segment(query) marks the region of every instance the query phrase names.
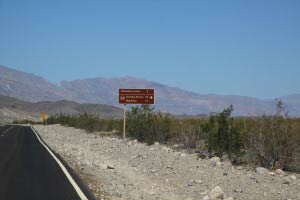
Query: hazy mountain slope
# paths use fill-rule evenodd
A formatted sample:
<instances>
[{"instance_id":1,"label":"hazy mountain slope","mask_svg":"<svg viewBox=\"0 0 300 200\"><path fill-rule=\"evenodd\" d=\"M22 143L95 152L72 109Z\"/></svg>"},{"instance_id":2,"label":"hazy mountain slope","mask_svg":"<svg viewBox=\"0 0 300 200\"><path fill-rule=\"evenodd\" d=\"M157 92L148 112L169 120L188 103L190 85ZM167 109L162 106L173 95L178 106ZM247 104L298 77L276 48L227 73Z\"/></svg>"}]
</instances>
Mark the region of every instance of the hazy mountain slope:
<instances>
[{"instance_id":1,"label":"hazy mountain slope","mask_svg":"<svg viewBox=\"0 0 300 200\"><path fill-rule=\"evenodd\" d=\"M35 113L32 113L19 110L10 108L0 108L0 124L12 123L15 120L26 120L39 121L40 119L39 114Z\"/></svg>"},{"instance_id":2,"label":"hazy mountain slope","mask_svg":"<svg viewBox=\"0 0 300 200\"><path fill-rule=\"evenodd\" d=\"M300 94L291 94L293 95L284 96L280 98L285 104L285 106L289 113L287 113L291 116L300 116Z\"/></svg>"},{"instance_id":3,"label":"hazy mountain slope","mask_svg":"<svg viewBox=\"0 0 300 200\"><path fill-rule=\"evenodd\" d=\"M72 96L67 97L70 99L81 102L90 102L95 103L99 102L112 105L118 105L118 88L155 88L156 103L155 107L165 112L170 112L176 114L194 114L215 112L219 112L227 106L233 104L235 108L235 115L258 115L272 113L275 107L275 102L260 100L255 98L239 96L234 96L230 95L226 96L218 95L201 95L176 88L170 87L153 82L131 77L125 77L119 78L108 79L100 78L80 80L70 81L65 81L60 84L60 87L67 91L73 91Z\"/></svg>"},{"instance_id":4,"label":"hazy mountain slope","mask_svg":"<svg viewBox=\"0 0 300 200\"><path fill-rule=\"evenodd\" d=\"M7 113L11 112L17 113L19 112L20 114L25 113L30 116L34 117L38 116L39 117L42 112L46 112L49 116L50 115L61 113L75 115L86 113L93 114L101 118L121 118L123 115L122 109L115 107L106 105L92 104L80 104L72 101L68 101L64 100L53 102L48 101L38 102L28 102L9 97L0 95L0 109L4 109ZM12 118L17 115L12 115L14 116L10 118Z\"/></svg>"},{"instance_id":5,"label":"hazy mountain slope","mask_svg":"<svg viewBox=\"0 0 300 200\"><path fill-rule=\"evenodd\" d=\"M15 97L19 99L31 101L54 100L59 100L64 98L60 94L60 89L54 85L42 78L32 74L19 71L5 67L0 65L0 94Z\"/></svg>"},{"instance_id":6,"label":"hazy mountain slope","mask_svg":"<svg viewBox=\"0 0 300 200\"><path fill-rule=\"evenodd\" d=\"M20 108L21 110L33 112L40 112L38 113L45 112L51 115L60 113L74 115L82 114L86 113L95 115L101 118L121 118L123 113L122 109L112 106L96 104L80 104L76 102L63 100L62 101L58 101L54 102L46 101L33 103L29 106L27 105Z\"/></svg>"},{"instance_id":7,"label":"hazy mountain slope","mask_svg":"<svg viewBox=\"0 0 300 200\"><path fill-rule=\"evenodd\" d=\"M234 105L234 115L240 115L247 116L267 114L271 114L275 112L276 104L274 100L263 100L250 97L231 95L221 95L211 94L203 95L145 80L132 77L112 78L97 78L69 81L64 81L57 85L51 83L40 77L27 73L0 66L0 94L28 101L53 101L65 99L81 103L85 103L102 104L118 106L118 88L155 88L155 107L162 111L180 115L185 114L207 114L213 112L218 112L230 105ZM283 100L291 116L300 116L300 93L278 98Z\"/></svg>"}]
</instances>

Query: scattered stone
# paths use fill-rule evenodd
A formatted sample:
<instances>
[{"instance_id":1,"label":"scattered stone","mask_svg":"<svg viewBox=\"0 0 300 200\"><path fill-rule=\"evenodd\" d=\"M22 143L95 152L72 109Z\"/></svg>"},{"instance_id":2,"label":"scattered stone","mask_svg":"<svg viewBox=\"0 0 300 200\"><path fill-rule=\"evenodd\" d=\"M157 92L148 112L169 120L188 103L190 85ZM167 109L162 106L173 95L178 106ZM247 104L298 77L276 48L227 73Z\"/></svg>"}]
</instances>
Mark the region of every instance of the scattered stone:
<instances>
[{"instance_id":1,"label":"scattered stone","mask_svg":"<svg viewBox=\"0 0 300 200\"><path fill-rule=\"evenodd\" d=\"M107 165L102 163L103 164L99 164L98 167L100 167L102 169L107 169Z\"/></svg>"},{"instance_id":2,"label":"scattered stone","mask_svg":"<svg viewBox=\"0 0 300 200\"><path fill-rule=\"evenodd\" d=\"M275 176L275 173L273 172L269 172L270 177L271 176Z\"/></svg>"},{"instance_id":3,"label":"scattered stone","mask_svg":"<svg viewBox=\"0 0 300 200\"><path fill-rule=\"evenodd\" d=\"M234 189L234 192L239 193L243 193L243 190L239 189Z\"/></svg>"},{"instance_id":4,"label":"scattered stone","mask_svg":"<svg viewBox=\"0 0 300 200\"><path fill-rule=\"evenodd\" d=\"M159 142L153 142L155 143L152 145L157 146L159 145Z\"/></svg>"},{"instance_id":5,"label":"scattered stone","mask_svg":"<svg viewBox=\"0 0 300 200\"><path fill-rule=\"evenodd\" d=\"M256 173L263 174L270 172L269 171L269 170L263 167L257 167L256 169Z\"/></svg>"},{"instance_id":6,"label":"scattered stone","mask_svg":"<svg viewBox=\"0 0 300 200\"><path fill-rule=\"evenodd\" d=\"M233 197L227 197L229 198L225 198L224 200L234 200Z\"/></svg>"},{"instance_id":7,"label":"scattered stone","mask_svg":"<svg viewBox=\"0 0 300 200\"><path fill-rule=\"evenodd\" d=\"M206 195L202 200L210 200L210 197Z\"/></svg>"},{"instance_id":8,"label":"scattered stone","mask_svg":"<svg viewBox=\"0 0 300 200\"><path fill-rule=\"evenodd\" d=\"M165 168L169 169L173 169L173 167L169 165Z\"/></svg>"},{"instance_id":9,"label":"scattered stone","mask_svg":"<svg viewBox=\"0 0 300 200\"><path fill-rule=\"evenodd\" d=\"M213 157L209 159L211 160L209 161L216 162L221 162L220 158L218 157Z\"/></svg>"},{"instance_id":10,"label":"scattered stone","mask_svg":"<svg viewBox=\"0 0 300 200\"><path fill-rule=\"evenodd\" d=\"M243 170L245 168L243 166L239 166L238 165L237 170Z\"/></svg>"},{"instance_id":11,"label":"scattered stone","mask_svg":"<svg viewBox=\"0 0 300 200\"><path fill-rule=\"evenodd\" d=\"M210 158L210 159L212 167L213 166L220 166L221 164L220 158L218 157L214 157Z\"/></svg>"},{"instance_id":12,"label":"scattered stone","mask_svg":"<svg viewBox=\"0 0 300 200\"><path fill-rule=\"evenodd\" d=\"M274 172L277 174L283 176L285 175L285 173L282 169L278 169Z\"/></svg>"},{"instance_id":13,"label":"scattered stone","mask_svg":"<svg viewBox=\"0 0 300 200\"><path fill-rule=\"evenodd\" d=\"M180 156L181 157L185 157L187 155L185 153L181 153Z\"/></svg>"},{"instance_id":14,"label":"scattered stone","mask_svg":"<svg viewBox=\"0 0 300 200\"><path fill-rule=\"evenodd\" d=\"M171 149L167 147L163 146L162 148L161 146L161 149L167 152L171 151Z\"/></svg>"},{"instance_id":15,"label":"scattered stone","mask_svg":"<svg viewBox=\"0 0 300 200\"><path fill-rule=\"evenodd\" d=\"M296 180L298 178L294 175L290 175L289 177L293 180Z\"/></svg>"},{"instance_id":16,"label":"scattered stone","mask_svg":"<svg viewBox=\"0 0 300 200\"><path fill-rule=\"evenodd\" d=\"M152 190L153 191L149 191L150 196L151 195L155 195L156 193Z\"/></svg>"},{"instance_id":17,"label":"scattered stone","mask_svg":"<svg viewBox=\"0 0 300 200\"><path fill-rule=\"evenodd\" d=\"M290 179L287 177L285 177L283 181L283 184L288 184L289 186L290 182Z\"/></svg>"},{"instance_id":18,"label":"scattered stone","mask_svg":"<svg viewBox=\"0 0 300 200\"><path fill-rule=\"evenodd\" d=\"M211 200L222 199L224 198L224 193L221 187L217 186L214 188L213 189L209 194L209 196Z\"/></svg>"},{"instance_id":19,"label":"scattered stone","mask_svg":"<svg viewBox=\"0 0 300 200\"><path fill-rule=\"evenodd\" d=\"M136 140L135 138L132 142L135 144L139 143L138 142L137 138Z\"/></svg>"},{"instance_id":20,"label":"scattered stone","mask_svg":"<svg viewBox=\"0 0 300 200\"><path fill-rule=\"evenodd\" d=\"M196 180L193 181L197 184L202 184L204 182L200 179Z\"/></svg>"},{"instance_id":21,"label":"scattered stone","mask_svg":"<svg viewBox=\"0 0 300 200\"><path fill-rule=\"evenodd\" d=\"M227 176L229 174L227 172L223 172L223 176Z\"/></svg>"},{"instance_id":22,"label":"scattered stone","mask_svg":"<svg viewBox=\"0 0 300 200\"><path fill-rule=\"evenodd\" d=\"M107 169L116 169L112 166L111 166L107 165Z\"/></svg>"},{"instance_id":23,"label":"scattered stone","mask_svg":"<svg viewBox=\"0 0 300 200\"><path fill-rule=\"evenodd\" d=\"M193 181L191 181L186 185L190 186L193 186Z\"/></svg>"}]
</instances>

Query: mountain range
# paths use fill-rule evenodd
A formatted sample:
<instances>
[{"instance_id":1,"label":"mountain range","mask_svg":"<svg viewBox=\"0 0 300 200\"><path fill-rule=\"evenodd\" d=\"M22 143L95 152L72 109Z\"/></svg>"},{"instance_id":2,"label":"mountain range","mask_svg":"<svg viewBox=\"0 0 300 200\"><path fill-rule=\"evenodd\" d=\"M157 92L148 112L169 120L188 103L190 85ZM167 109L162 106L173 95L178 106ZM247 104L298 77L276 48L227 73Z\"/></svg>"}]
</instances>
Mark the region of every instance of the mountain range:
<instances>
[{"instance_id":1,"label":"mountain range","mask_svg":"<svg viewBox=\"0 0 300 200\"><path fill-rule=\"evenodd\" d=\"M151 88L155 89L155 108L163 112L167 112L178 115L190 115L207 114L221 111L226 107L230 105L234 105L234 116L249 116L268 115L276 112L276 103L275 99L260 99L251 97L234 95L200 94L185 90L138 78L132 77L108 78L93 78L69 81L63 81L58 84L54 84L43 78L33 74L20 71L3 66L0 66L0 94L5 96L14 97L21 100L33 102L46 101L59 101L64 100L88 104L102 104L114 106L120 106L118 103L118 88ZM300 94L293 94L276 98L282 100L290 116L300 116Z\"/></svg>"},{"instance_id":2,"label":"mountain range","mask_svg":"<svg viewBox=\"0 0 300 200\"><path fill-rule=\"evenodd\" d=\"M27 119L35 121L40 121L41 113L45 112L49 115L54 115L60 113L70 115L77 115L86 113L91 114L100 118L113 118L117 119L122 118L123 114L122 109L113 106L97 104L80 104L76 102L64 100L54 101L29 102L21 100L11 97L0 95L0 124L5 123L10 123L14 120L20 120Z\"/></svg>"}]
</instances>

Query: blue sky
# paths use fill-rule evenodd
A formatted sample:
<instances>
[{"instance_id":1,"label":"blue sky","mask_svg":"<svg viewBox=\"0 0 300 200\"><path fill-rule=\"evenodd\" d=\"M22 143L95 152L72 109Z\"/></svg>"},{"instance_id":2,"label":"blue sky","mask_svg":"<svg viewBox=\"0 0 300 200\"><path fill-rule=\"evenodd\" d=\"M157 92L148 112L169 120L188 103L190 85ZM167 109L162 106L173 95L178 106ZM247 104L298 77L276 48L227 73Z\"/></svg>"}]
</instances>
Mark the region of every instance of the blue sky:
<instances>
[{"instance_id":1,"label":"blue sky","mask_svg":"<svg viewBox=\"0 0 300 200\"><path fill-rule=\"evenodd\" d=\"M0 0L0 64L13 68L33 73L42 76L55 83L64 80L81 79L91 77L109 77L132 76L154 81L200 93L234 94L252 96L262 98L271 98L292 93L300 93L300 0L209 0L205 1L147 0L126 1L102 0L89 1L33 0L20 1L12 0Z\"/></svg>"}]
</instances>

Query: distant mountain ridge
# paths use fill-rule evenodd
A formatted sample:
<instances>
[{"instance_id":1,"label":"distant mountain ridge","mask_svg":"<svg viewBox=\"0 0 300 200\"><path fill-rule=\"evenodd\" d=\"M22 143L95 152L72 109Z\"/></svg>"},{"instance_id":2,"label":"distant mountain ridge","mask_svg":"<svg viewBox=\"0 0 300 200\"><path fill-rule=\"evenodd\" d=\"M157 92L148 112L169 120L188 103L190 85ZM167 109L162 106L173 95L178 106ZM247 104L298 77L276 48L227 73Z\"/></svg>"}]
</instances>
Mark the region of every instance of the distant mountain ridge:
<instances>
[{"instance_id":1,"label":"distant mountain ridge","mask_svg":"<svg viewBox=\"0 0 300 200\"><path fill-rule=\"evenodd\" d=\"M263 100L251 97L233 95L199 94L177 88L167 86L162 84L133 77L109 78L93 78L70 81L63 81L58 84L53 84L41 77L28 73L0 66L0 94L13 97L24 100L33 102L42 101L48 101L67 100L82 103L102 104L118 106L118 88L155 88L155 107L164 112L168 112L179 115L185 114L189 115L206 114L213 112L219 112L231 104L234 106L234 115L243 116L252 116L273 114L276 108L276 104L275 100ZM291 116L300 116L300 93L277 98L283 100Z\"/></svg>"},{"instance_id":2,"label":"distant mountain ridge","mask_svg":"<svg viewBox=\"0 0 300 200\"><path fill-rule=\"evenodd\" d=\"M28 101L19 100L15 98L2 95L0 95L0 117L2 121L7 122L11 122L15 119L30 119L35 121L40 120L40 116L42 112L46 112L48 115L52 115L61 113L69 115L78 115L86 113L94 115L100 118L122 118L123 114L122 109L112 106L96 104L80 104L76 102L64 100L56 101L26 102Z\"/></svg>"}]
</instances>

